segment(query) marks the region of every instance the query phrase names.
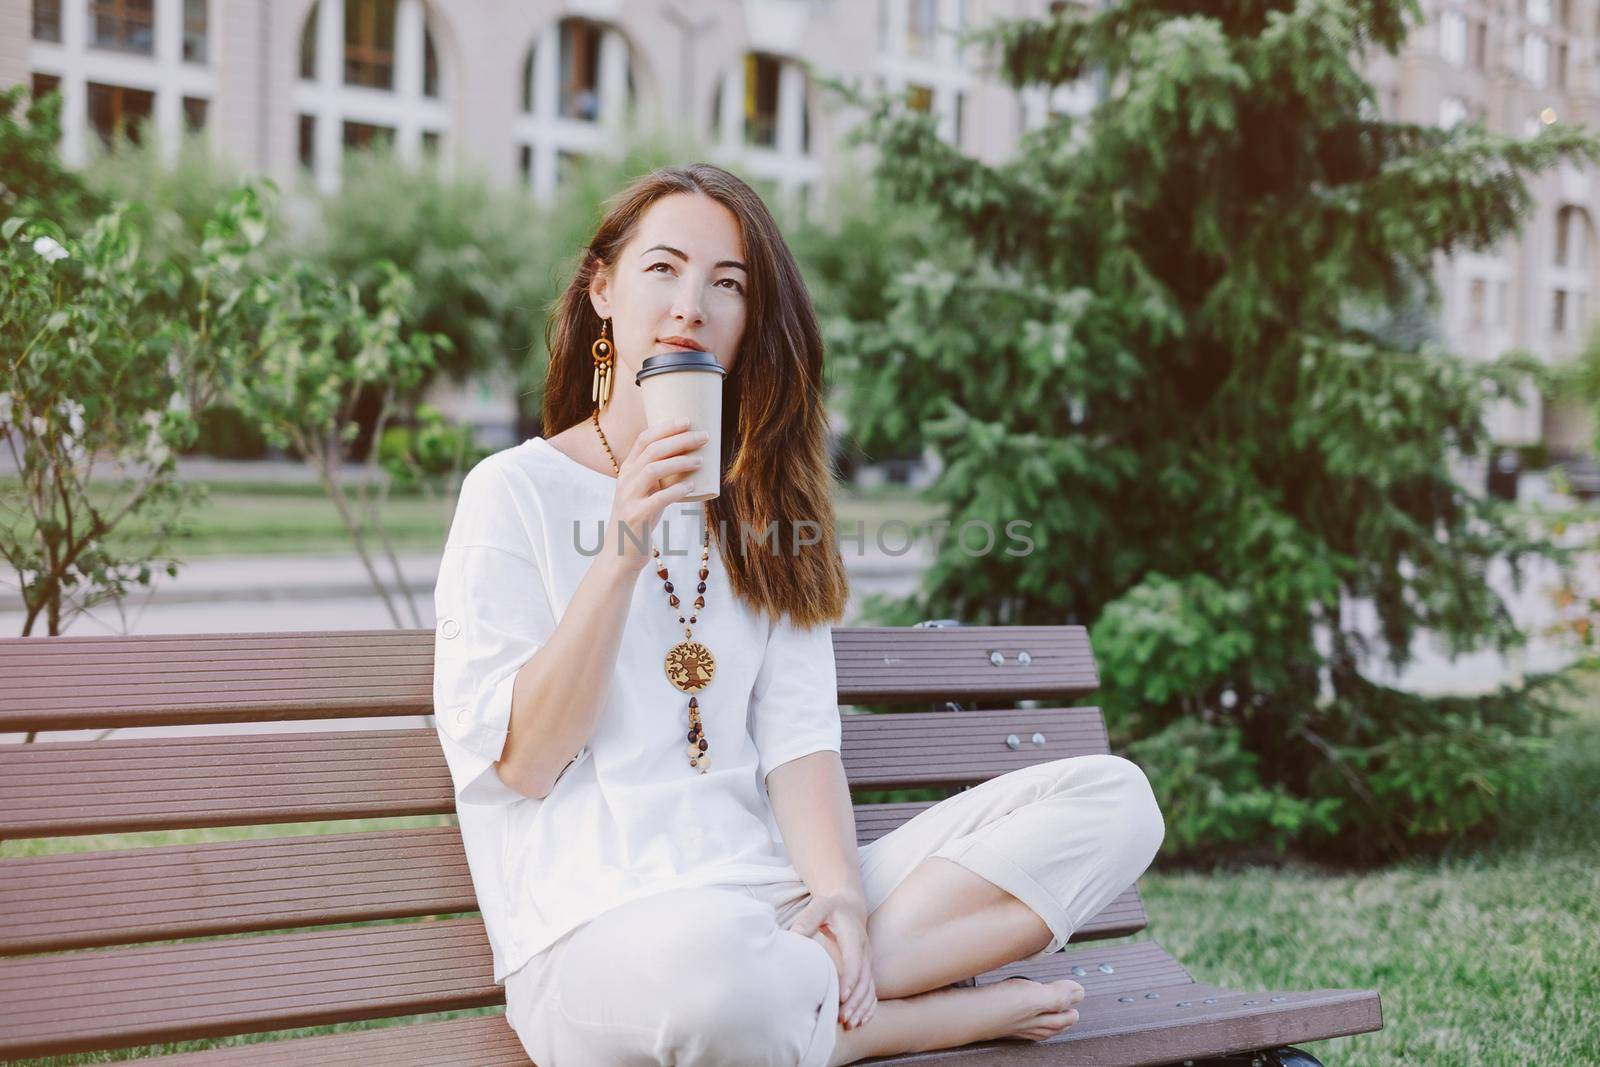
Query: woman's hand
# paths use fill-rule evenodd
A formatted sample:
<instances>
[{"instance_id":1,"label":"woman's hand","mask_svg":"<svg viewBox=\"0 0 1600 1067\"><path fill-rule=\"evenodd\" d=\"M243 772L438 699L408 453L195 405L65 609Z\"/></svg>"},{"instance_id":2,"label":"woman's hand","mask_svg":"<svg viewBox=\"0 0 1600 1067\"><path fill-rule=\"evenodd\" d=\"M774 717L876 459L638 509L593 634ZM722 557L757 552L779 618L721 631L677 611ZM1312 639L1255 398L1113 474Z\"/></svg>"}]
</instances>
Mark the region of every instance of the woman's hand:
<instances>
[{"instance_id":1,"label":"woman's hand","mask_svg":"<svg viewBox=\"0 0 1600 1067\"><path fill-rule=\"evenodd\" d=\"M628 455L621 461L610 519L605 530L607 550L616 551L619 563L635 575L651 560L651 536L660 517L668 505L681 499L694 489L694 479L686 478L669 487L661 488L662 479L680 472L694 472L701 464L700 458L684 454L701 446L710 437L705 431L690 431L688 419L662 421L649 425L637 435Z\"/></svg>"},{"instance_id":2,"label":"woman's hand","mask_svg":"<svg viewBox=\"0 0 1600 1067\"><path fill-rule=\"evenodd\" d=\"M839 973L841 1007L838 1018L849 1030L868 1022L875 1012L877 1001L871 970L867 931L867 908L864 900L853 892L814 896L788 926L789 930L815 938L819 928L824 936L820 939Z\"/></svg>"}]
</instances>

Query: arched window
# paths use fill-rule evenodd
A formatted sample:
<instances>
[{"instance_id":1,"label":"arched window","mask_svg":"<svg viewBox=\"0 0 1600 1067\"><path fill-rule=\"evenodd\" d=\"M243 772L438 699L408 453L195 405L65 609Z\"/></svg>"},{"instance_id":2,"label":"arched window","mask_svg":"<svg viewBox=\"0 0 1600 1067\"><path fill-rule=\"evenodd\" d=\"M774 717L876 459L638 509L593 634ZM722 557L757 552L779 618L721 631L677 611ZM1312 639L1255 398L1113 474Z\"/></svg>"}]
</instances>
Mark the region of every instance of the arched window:
<instances>
[{"instance_id":1,"label":"arched window","mask_svg":"<svg viewBox=\"0 0 1600 1067\"><path fill-rule=\"evenodd\" d=\"M820 168L813 152L812 88L803 66L789 57L753 50L727 70L714 87L710 116L712 139L719 145L718 154L737 163L753 177L773 183L779 195L800 206L810 185L820 180Z\"/></svg>"},{"instance_id":2,"label":"arched window","mask_svg":"<svg viewBox=\"0 0 1600 1067\"><path fill-rule=\"evenodd\" d=\"M802 67L794 61L774 54L753 51L716 83L710 113L710 130L725 144L741 143L748 147L771 150L791 155L808 155L811 147L810 83Z\"/></svg>"},{"instance_id":3,"label":"arched window","mask_svg":"<svg viewBox=\"0 0 1600 1067\"><path fill-rule=\"evenodd\" d=\"M614 25L586 18L572 17L560 20L538 36L522 60L518 84L519 115L515 131L518 166L526 183L541 196L557 188L582 158L612 153L616 146L605 130L630 115L635 101L634 55L623 32Z\"/></svg>"},{"instance_id":4,"label":"arched window","mask_svg":"<svg viewBox=\"0 0 1600 1067\"><path fill-rule=\"evenodd\" d=\"M294 94L299 121L299 157L325 191L338 187L343 150L390 143L401 158L420 161L426 151L441 145L450 117L440 98L450 55L442 54L431 21L430 4L422 0L318 0L311 6L301 33L298 62L300 82Z\"/></svg>"}]
</instances>

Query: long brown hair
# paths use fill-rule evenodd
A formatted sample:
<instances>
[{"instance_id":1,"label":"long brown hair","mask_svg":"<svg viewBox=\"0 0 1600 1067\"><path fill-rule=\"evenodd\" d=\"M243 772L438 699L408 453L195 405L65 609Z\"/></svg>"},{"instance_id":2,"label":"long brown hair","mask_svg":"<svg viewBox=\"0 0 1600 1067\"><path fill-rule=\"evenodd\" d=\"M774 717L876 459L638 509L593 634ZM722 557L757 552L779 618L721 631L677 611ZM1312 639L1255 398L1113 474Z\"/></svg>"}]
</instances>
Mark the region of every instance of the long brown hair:
<instances>
[{"instance_id":1,"label":"long brown hair","mask_svg":"<svg viewBox=\"0 0 1600 1067\"><path fill-rule=\"evenodd\" d=\"M543 402L543 431L547 438L592 416L590 346L602 326L588 295L595 272L616 261L647 210L658 198L677 193L704 193L729 209L738 220L749 270L748 312L739 355L724 383L722 415L721 495L706 502L714 540L738 597L775 620L786 614L801 627L836 622L843 616L849 585L839 550L831 492L832 476L827 447L822 367L824 346L814 311L797 264L766 205L749 185L723 168L704 162L650 171L614 197L545 327L549 360ZM799 528L815 544L796 546L796 523L809 520L820 528ZM743 530L751 531L747 552L741 548ZM772 523L777 538L759 539ZM619 378L617 389L632 385Z\"/></svg>"}]
</instances>

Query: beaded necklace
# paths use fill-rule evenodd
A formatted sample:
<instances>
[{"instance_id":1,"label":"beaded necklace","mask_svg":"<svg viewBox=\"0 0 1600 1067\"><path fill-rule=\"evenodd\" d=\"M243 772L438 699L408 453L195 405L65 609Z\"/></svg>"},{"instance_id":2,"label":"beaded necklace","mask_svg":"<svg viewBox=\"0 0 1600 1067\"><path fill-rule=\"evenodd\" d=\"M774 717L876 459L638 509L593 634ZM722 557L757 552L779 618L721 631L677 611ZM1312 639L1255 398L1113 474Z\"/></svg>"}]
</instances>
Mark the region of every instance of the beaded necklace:
<instances>
[{"instance_id":1,"label":"beaded necklace","mask_svg":"<svg viewBox=\"0 0 1600 1067\"><path fill-rule=\"evenodd\" d=\"M664 665L667 678L675 688L690 695L687 708L688 725L687 750L689 765L705 775L710 767L709 746L700 717L697 694L713 680L716 668L715 658L708 647L692 639L692 626L697 623L696 611L704 609L704 595L707 587L710 526L709 507L702 505L705 520L702 538L702 549L694 607L686 619L681 613L677 621L685 626L684 639L668 651ZM657 564L657 574L663 581L671 609L680 609L680 597L675 591L659 549L652 545L652 554ZM600 426L597 408L590 417L616 473L620 476L620 465Z\"/></svg>"}]
</instances>

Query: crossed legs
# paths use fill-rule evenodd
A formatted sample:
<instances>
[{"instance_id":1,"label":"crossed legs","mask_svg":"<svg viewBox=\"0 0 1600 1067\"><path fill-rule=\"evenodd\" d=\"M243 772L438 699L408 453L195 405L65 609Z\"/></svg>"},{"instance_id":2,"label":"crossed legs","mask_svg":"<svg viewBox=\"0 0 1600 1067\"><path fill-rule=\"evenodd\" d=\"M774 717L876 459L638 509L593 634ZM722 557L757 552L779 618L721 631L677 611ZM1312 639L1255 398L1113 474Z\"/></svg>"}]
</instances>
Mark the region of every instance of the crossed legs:
<instances>
[{"instance_id":1,"label":"crossed legs","mask_svg":"<svg viewBox=\"0 0 1600 1067\"><path fill-rule=\"evenodd\" d=\"M1001 1036L1048 1037L1077 1021L1071 1006L1083 997L1078 982L1005 982L977 988L948 988L948 983L1063 946L1068 936L1138 878L1155 855L1164 834L1164 824L1144 772L1120 756L1095 756L1063 760L996 778L946 800L863 850L863 870L870 898L889 890L869 912L868 938L878 1009L864 1025L851 1030L839 1025L830 1065L850 1063L867 1056L948 1047Z\"/></svg>"},{"instance_id":2,"label":"crossed legs","mask_svg":"<svg viewBox=\"0 0 1600 1067\"><path fill-rule=\"evenodd\" d=\"M1037 913L1008 892L950 860L933 856L920 863L869 916L868 929L872 971L879 1005L865 1024L850 1030L839 1024L830 1067L878 1055L948 1047L1005 1035L1046 1037L1077 1021L1071 1005L1082 997L1082 986L1070 980L1044 984L1006 982L997 987L949 989L949 983L1037 953L1049 945L1053 934Z\"/></svg>"},{"instance_id":3,"label":"crossed legs","mask_svg":"<svg viewBox=\"0 0 1600 1067\"><path fill-rule=\"evenodd\" d=\"M703 887L651 894L616 907L578 928L535 975L550 978L550 988L508 988L508 1013L535 1062L571 1067L641 1067L671 1062L718 1067L833 1067L871 1056L945 1048L1005 1036L1042 1040L1072 1024L1082 989L1073 981L1038 983L1020 980L951 989L950 982L1063 947L1070 935L1138 878L1158 849L1165 828L1146 779L1133 764L1114 756L1083 756L1011 772L945 799L860 850L868 908L869 961L879 1004L865 1025L847 1030L838 1024L838 962L830 943L783 929L810 897L799 878L769 884Z\"/></svg>"}]
</instances>

